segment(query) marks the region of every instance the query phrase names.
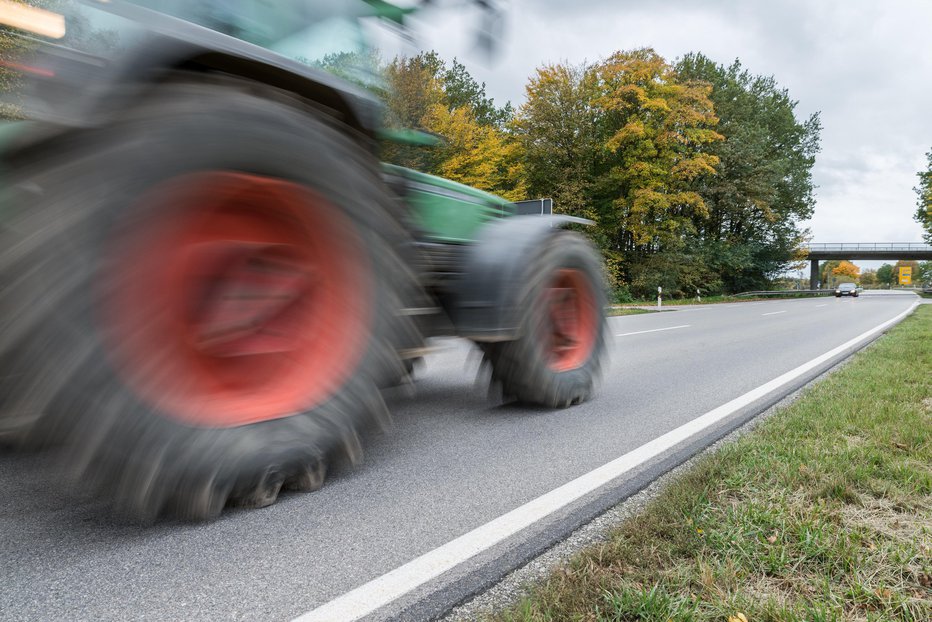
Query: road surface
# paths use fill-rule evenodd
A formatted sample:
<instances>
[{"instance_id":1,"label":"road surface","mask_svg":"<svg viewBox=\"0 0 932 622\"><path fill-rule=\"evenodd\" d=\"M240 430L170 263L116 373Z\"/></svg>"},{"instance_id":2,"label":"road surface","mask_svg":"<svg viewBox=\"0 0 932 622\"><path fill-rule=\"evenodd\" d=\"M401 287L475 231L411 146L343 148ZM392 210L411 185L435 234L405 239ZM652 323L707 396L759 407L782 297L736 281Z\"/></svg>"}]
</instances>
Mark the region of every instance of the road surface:
<instances>
[{"instance_id":1,"label":"road surface","mask_svg":"<svg viewBox=\"0 0 932 622\"><path fill-rule=\"evenodd\" d=\"M629 494L826 369L854 348L848 345L763 397L753 392L726 417L599 488L559 507L528 528L501 540L425 584L410 572L414 559L436 560L438 548L511 512L724 405L842 345L906 311L918 299L913 294L866 294L857 299L823 298L713 305L610 319L610 362L597 398L563 412L493 405L476 382L476 364L465 341L444 339L417 377L416 396L394 395L389 400L396 419L392 430L368 435L366 461L360 468L339 467L318 493L285 495L272 507L256 511L232 510L211 524L161 523L149 528L112 522L95 501L67 498L41 474L42 456L0 454L0 620L100 620L115 619L256 620L325 619L348 602L387 602L372 618L429 619L562 537L581 522ZM372 581L377 582L352 593L360 601L334 600Z\"/></svg>"}]
</instances>

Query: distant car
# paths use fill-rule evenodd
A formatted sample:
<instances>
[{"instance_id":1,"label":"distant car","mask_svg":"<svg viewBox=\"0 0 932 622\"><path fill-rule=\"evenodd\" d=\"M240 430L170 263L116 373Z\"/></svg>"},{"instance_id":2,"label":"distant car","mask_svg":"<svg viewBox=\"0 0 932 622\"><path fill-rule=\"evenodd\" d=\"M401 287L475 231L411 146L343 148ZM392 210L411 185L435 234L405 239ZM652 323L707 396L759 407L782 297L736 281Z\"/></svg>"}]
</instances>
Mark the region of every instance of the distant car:
<instances>
[{"instance_id":1,"label":"distant car","mask_svg":"<svg viewBox=\"0 0 932 622\"><path fill-rule=\"evenodd\" d=\"M836 287L834 295L835 297L848 296L858 297L859 293L859 289L857 285L853 283L842 283Z\"/></svg>"}]
</instances>

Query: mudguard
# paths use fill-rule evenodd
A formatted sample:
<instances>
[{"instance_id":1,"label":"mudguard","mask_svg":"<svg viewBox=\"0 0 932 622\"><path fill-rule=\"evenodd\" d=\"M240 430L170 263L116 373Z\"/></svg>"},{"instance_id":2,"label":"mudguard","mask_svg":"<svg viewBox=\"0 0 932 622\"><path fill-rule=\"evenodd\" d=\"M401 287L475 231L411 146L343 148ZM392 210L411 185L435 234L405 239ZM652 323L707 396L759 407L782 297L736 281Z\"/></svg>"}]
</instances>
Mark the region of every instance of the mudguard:
<instances>
[{"instance_id":1,"label":"mudguard","mask_svg":"<svg viewBox=\"0 0 932 622\"><path fill-rule=\"evenodd\" d=\"M547 237L560 228L569 224L593 225L592 220L562 215L541 216L531 215L507 217L484 226L466 254L461 276L452 284L452 304L449 311L458 335L477 341L493 342L517 339L520 319L519 303L522 287L526 284L537 249Z\"/></svg>"}]
</instances>

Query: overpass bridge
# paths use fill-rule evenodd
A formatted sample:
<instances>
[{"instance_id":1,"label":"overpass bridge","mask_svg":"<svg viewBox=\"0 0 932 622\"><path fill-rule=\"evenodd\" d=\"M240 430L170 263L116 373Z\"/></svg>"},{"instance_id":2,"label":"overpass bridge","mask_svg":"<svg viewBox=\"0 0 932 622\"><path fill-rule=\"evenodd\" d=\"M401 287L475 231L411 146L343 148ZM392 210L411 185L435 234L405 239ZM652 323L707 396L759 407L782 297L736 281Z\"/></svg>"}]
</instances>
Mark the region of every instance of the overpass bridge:
<instances>
[{"instance_id":1,"label":"overpass bridge","mask_svg":"<svg viewBox=\"0 0 932 622\"><path fill-rule=\"evenodd\" d=\"M816 289L819 281L819 262L825 260L853 260L857 259L872 260L932 260L932 246L920 243L814 243L806 247L807 253L806 259L810 261L810 289Z\"/></svg>"}]
</instances>

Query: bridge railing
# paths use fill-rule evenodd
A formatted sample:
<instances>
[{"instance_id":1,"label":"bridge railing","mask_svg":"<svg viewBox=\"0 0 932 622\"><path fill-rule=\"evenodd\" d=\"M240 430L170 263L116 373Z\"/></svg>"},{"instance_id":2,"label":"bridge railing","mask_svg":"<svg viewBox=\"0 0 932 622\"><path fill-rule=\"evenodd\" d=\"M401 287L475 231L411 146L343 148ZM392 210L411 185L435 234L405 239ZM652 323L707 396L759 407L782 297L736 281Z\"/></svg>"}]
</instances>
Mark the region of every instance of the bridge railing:
<instances>
[{"instance_id":1,"label":"bridge railing","mask_svg":"<svg viewBox=\"0 0 932 622\"><path fill-rule=\"evenodd\" d=\"M932 245L920 243L812 243L805 247L811 252L828 251L912 251L928 251L932 252Z\"/></svg>"}]
</instances>

